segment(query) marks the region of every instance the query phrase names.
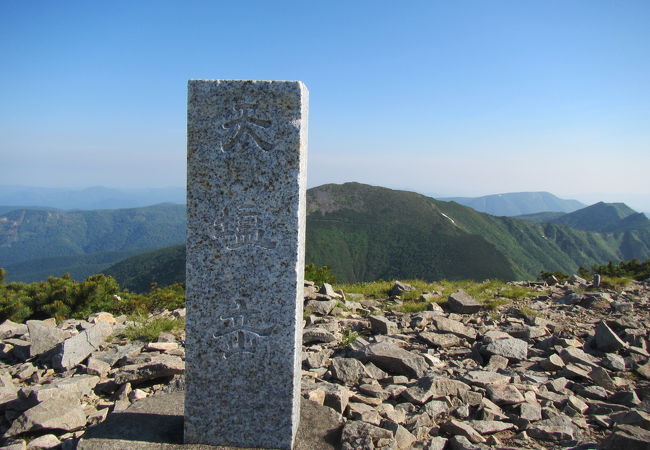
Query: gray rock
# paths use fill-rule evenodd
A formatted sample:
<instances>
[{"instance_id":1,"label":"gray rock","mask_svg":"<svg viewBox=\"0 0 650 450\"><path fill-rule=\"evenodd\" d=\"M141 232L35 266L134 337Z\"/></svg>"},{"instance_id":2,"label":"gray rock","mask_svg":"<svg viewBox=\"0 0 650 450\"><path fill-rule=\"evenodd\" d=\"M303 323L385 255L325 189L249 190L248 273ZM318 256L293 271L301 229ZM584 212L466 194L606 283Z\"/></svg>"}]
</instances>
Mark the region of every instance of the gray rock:
<instances>
[{"instance_id":1,"label":"gray rock","mask_svg":"<svg viewBox=\"0 0 650 450\"><path fill-rule=\"evenodd\" d=\"M542 418L542 409L540 405L536 403L524 402L519 405L519 414L520 418L531 422L541 420Z\"/></svg>"},{"instance_id":2,"label":"gray rock","mask_svg":"<svg viewBox=\"0 0 650 450\"><path fill-rule=\"evenodd\" d=\"M28 331L27 325L13 322L7 319L0 324L0 339L5 339L26 334Z\"/></svg>"},{"instance_id":3,"label":"gray rock","mask_svg":"<svg viewBox=\"0 0 650 450\"><path fill-rule=\"evenodd\" d=\"M337 341L337 337L332 333L323 328L319 327L308 327L303 330L303 345L306 345L316 343L327 343Z\"/></svg>"},{"instance_id":4,"label":"gray rock","mask_svg":"<svg viewBox=\"0 0 650 450\"><path fill-rule=\"evenodd\" d=\"M460 338L454 334L448 333L421 332L419 336L428 344L434 347L445 348L457 346L461 345L461 338Z\"/></svg>"},{"instance_id":5,"label":"gray rock","mask_svg":"<svg viewBox=\"0 0 650 450\"><path fill-rule=\"evenodd\" d=\"M336 299L342 298L342 296L334 291L334 289L331 284L327 283L323 283L323 286L320 288L319 293L326 295L331 298Z\"/></svg>"},{"instance_id":6,"label":"gray rock","mask_svg":"<svg viewBox=\"0 0 650 450\"><path fill-rule=\"evenodd\" d=\"M606 368L615 371L626 371L626 366L624 358L621 356L613 353L609 353L605 355L602 361L602 365Z\"/></svg>"},{"instance_id":7,"label":"gray rock","mask_svg":"<svg viewBox=\"0 0 650 450\"><path fill-rule=\"evenodd\" d=\"M448 308L453 312L461 314L472 314L480 311L483 307L483 305L477 302L474 298L467 294L464 290L461 289L455 293L451 294L448 298L447 303Z\"/></svg>"},{"instance_id":8,"label":"gray rock","mask_svg":"<svg viewBox=\"0 0 650 450\"><path fill-rule=\"evenodd\" d=\"M615 352L628 346L629 345L619 338L617 334L603 321L600 321L596 327L595 332L594 341L598 349L604 352Z\"/></svg>"},{"instance_id":9,"label":"gray rock","mask_svg":"<svg viewBox=\"0 0 650 450\"><path fill-rule=\"evenodd\" d=\"M70 336L69 332L57 328L55 322L54 324L50 321L31 320L26 322L29 332L31 346L30 347L30 356L34 357L53 349L60 343Z\"/></svg>"},{"instance_id":10,"label":"gray rock","mask_svg":"<svg viewBox=\"0 0 650 450\"><path fill-rule=\"evenodd\" d=\"M502 356L511 360L517 360L522 361L527 359L527 355L528 347L525 341L515 338L509 338L505 339L501 339L491 342L482 348L483 352L490 355L497 355Z\"/></svg>"},{"instance_id":11,"label":"gray rock","mask_svg":"<svg viewBox=\"0 0 650 450\"><path fill-rule=\"evenodd\" d=\"M397 374L401 374L413 378L419 378L425 375L428 369L428 365L425 359L421 356L403 349L394 344L387 342L379 342L381 343L372 344L366 347L365 352L365 357L380 368L390 373Z\"/></svg>"},{"instance_id":12,"label":"gray rock","mask_svg":"<svg viewBox=\"0 0 650 450\"><path fill-rule=\"evenodd\" d=\"M114 346L104 351L94 352L92 357L107 363L111 367L124 358L130 357L139 354L142 348L142 345L131 343L123 345Z\"/></svg>"},{"instance_id":13,"label":"gray rock","mask_svg":"<svg viewBox=\"0 0 650 450\"><path fill-rule=\"evenodd\" d=\"M433 318L433 322L437 330L448 333L452 333L462 338L472 340L476 339L476 331L472 328L466 326L460 322L448 318L440 317Z\"/></svg>"},{"instance_id":14,"label":"gray rock","mask_svg":"<svg viewBox=\"0 0 650 450\"><path fill-rule=\"evenodd\" d=\"M479 370L474 371L470 371L462 378L466 383L470 385L474 385L485 388L490 385L496 385L505 384L511 381L511 377L502 375L498 373L489 371Z\"/></svg>"},{"instance_id":15,"label":"gray rock","mask_svg":"<svg viewBox=\"0 0 650 450\"><path fill-rule=\"evenodd\" d=\"M632 425L640 427L646 430L650 431L650 414L644 411L640 410L633 410L631 411L625 411L613 414L610 417L614 423L619 424Z\"/></svg>"},{"instance_id":16,"label":"gray rock","mask_svg":"<svg viewBox=\"0 0 650 450\"><path fill-rule=\"evenodd\" d=\"M330 367L333 377L347 385L354 385L358 383L361 377L365 377L369 376L366 371L364 365L356 359L352 358L347 358L337 357L332 359Z\"/></svg>"},{"instance_id":17,"label":"gray rock","mask_svg":"<svg viewBox=\"0 0 650 450\"><path fill-rule=\"evenodd\" d=\"M75 399L52 399L43 402L27 410L14 420L10 428L5 434L7 436L15 436L29 431L46 430L58 430L73 431L82 428L86 423L86 417L79 401Z\"/></svg>"},{"instance_id":18,"label":"gray rock","mask_svg":"<svg viewBox=\"0 0 650 450\"><path fill-rule=\"evenodd\" d=\"M315 314L323 316L327 315L337 306L338 302L337 300L331 300L323 301L317 300L307 301L304 306L304 310L305 314Z\"/></svg>"},{"instance_id":19,"label":"gray rock","mask_svg":"<svg viewBox=\"0 0 650 450\"><path fill-rule=\"evenodd\" d=\"M471 420L467 423L475 430L482 435L495 433L507 430L514 428L514 424L506 422L493 420Z\"/></svg>"},{"instance_id":20,"label":"gray rock","mask_svg":"<svg viewBox=\"0 0 650 450\"><path fill-rule=\"evenodd\" d=\"M49 449L57 447L62 443L54 434L46 434L30 441L28 448L31 449Z\"/></svg>"},{"instance_id":21,"label":"gray rock","mask_svg":"<svg viewBox=\"0 0 650 450\"><path fill-rule=\"evenodd\" d=\"M74 399L78 400L85 396L90 395L93 389L101 379L97 376L89 375L75 375L69 378L61 378L47 384L31 387L21 389L21 394L25 397L30 399L38 403L50 400L65 399Z\"/></svg>"},{"instance_id":22,"label":"gray rock","mask_svg":"<svg viewBox=\"0 0 650 450\"><path fill-rule=\"evenodd\" d=\"M508 384L504 385L489 385L487 388L487 392L491 400L498 405L511 405L521 403L525 401L524 397L521 393L515 386Z\"/></svg>"},{"instance_id":23,"label":"gray rock","mask_svg":"<svg viewBox=\"0 0 650 450\"><path fill-rule=\"evenodd\" d=\"M393 437L393 433L390 431L373 425L368 423L357 421L348 421L345 425L342 431L341 440L342 444L348 444L350 449L374 448L374 443L381 439L389 439Z\"/></svg>"},{"instance_id":24,"label":"gray rock","mask_svg":"<svg viewBox=\"0 0 650 450\"><path fill-rule=\"evenodd\" d=\"M458 435L466 437L470 442L475 443L484 443L485 440L478 431L473 428L469 423L455 420L451 419L441 425L441 430L453 436Z\"/></svg>"},{"instance_id":25,"label":"gray rock","mask_svg":"<svg viewBox=\"0 0 650 450\"><path fill-rule=\"evenodd\" d=\"M527 433L533 438L548 441L560 442L573 440L576 432L576 427L568 417L564 416L557 416L553 418L539 421L532 424L526 429Z\"/></svg>"},{"instance_id":26,"label":"gray rock","mask_svg":"<svg viewBox=\"0 0 650 450\"><path fill-rule=\"evenodd\" d=\"M135 384L150 380L184 373L185 367L185 362L179 357L167 355L160 355L162 356L150 357L147 361L136 364L131 364L120 367L115 374L115 383L122 384L129 382Z\"/></svg>"},{"instance_id":27,"label":"gray rock","mask_svg":"<svg viewBox=\"0 0 650 450\"><path fill-rule=\"evenodd\" d=\"M650 439L650 431L644 429L640 427L631 425L618 425L612 434L603 442L602 447L605 450L617 450L621 449L630 450L647 450Z\"/></svg>"},{"instance_id":28,"label":"gray rock","mask_svg":"<svg viewBox=\"0 0 650 450\"><path fill-rule=\"evenodd\" d=\"M425 404L431 399L437 399L449 396L463 396L471 389L468 385L459 381L431 376L427 376L419 379L414 386L412 386L403 391L401 395L408 401L417 404Z\"/></svg>"},{"instance_id":29,"label":"gray rock","mask_svg":"<svg viewBox=\"0 0 650 450\"><path fill-rule=\"evenodd\" d=\"M370 316L369 318L372 332L376 334L393 334L397 333L398 326L393 322L389 320L383 316Z\"/></svg>"},{"instance_id":30,"label":"gray rock","mask_svg":"<svg viewBox=\"0 0 650 450\"><path fill-rule=\"evenodd\" d=\"M57 350L57 354L53 357L53 364L56 369L61 370L67 370L74 367L85 359L103 343L113 333L113 326L106 322L100 322L85 330L77 335L66 340L61 344Z\"/></svg>"},{"instance_id":31,"label":"gray rock","mask_svg":"<svg viewBox=\"0 0 650 450\"><path fill-rule=\"evenodd\" d=\"M410 292L415 290L416 289L412 286L408 284L400 282L401 281L396 281L393 286L389 292L390 297L391 296L399 296L401 295L405 292Z\"/></svg>"}]
</instances>

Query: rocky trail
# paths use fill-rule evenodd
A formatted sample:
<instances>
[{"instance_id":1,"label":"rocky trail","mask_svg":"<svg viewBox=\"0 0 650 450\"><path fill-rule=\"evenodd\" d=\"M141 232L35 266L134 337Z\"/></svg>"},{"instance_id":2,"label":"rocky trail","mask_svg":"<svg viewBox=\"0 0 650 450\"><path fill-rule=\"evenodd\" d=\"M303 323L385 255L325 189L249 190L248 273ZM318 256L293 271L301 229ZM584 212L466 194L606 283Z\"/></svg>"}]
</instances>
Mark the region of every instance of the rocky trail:
<instances>
[{"instance_id":1,"label":"rocky trail","mask_svg":"<svg viewBox=\"0 0 650 450\"><path fill-rule=\"evenodd\" d=\"M575 276L569 282L549 285L535 282L517 282L540 291L536 298L518 299L491 311L461 291L441 300L435 292L422 297L428 310L414 313L388 311L386 305L399 304L401 294L411 288L397 281L389 298L365 298L306 282L302 390L304 401L313 403L332 426L335 437L331 447L350 449L468 449L561 448L650 449L650 365L648 347L650 320L650 282L633 282L621 290L598 288ZM156 396L184 390L184 332L162 333L156 342L129 341L120 335L130 324L126 318L98 312L85 320L67 320L57 325L53 319L18 324L8 321L0 324L0 441L0 448L84 448L84 434L112 416L121 414ZM184 310L162 312L158 317L184 317Z\"/></svg>"}]
</instances>

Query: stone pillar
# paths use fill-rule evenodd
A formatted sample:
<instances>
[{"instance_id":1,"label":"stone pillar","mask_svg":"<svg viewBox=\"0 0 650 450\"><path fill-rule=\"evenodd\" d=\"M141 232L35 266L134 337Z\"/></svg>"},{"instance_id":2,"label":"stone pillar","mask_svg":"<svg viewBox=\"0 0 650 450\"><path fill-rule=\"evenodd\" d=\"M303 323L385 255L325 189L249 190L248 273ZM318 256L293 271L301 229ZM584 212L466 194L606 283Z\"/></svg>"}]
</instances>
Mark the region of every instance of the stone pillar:
<instances>
[{"instance_id":1,"label":"stone pillar","mask_svg":"<svg viewBox=\"0 0 650 450\"><path fill-rule=\"evenodd\" d=\"M274 81L190 80L188 90L188 176L187 180L186 353L185 442L239 447L292 448L299 420L305 221L308 93L302 82Z\"/></svg>"}]
</instances>

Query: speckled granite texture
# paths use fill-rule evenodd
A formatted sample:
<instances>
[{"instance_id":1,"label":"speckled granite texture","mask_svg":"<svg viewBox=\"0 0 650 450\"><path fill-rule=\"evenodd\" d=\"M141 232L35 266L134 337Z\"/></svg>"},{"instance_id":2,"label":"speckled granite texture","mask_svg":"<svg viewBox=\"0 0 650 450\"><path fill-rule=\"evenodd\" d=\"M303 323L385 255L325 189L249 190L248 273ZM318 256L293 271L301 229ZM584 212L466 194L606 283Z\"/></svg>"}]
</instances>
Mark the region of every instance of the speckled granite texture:
<instances>
[{"instance_id":1,"label":"speckled granite texture","mask_svg":"<svg viewBox=\"0 0 650 450\"><path fill-rule=\"evenodd\" d=\"M274 81L190 80L188 94L187 275L185 443L288 449L292 447L299 420L302 305L304 258L308 92L301 82Z\"/></svg>"}]
</instances>

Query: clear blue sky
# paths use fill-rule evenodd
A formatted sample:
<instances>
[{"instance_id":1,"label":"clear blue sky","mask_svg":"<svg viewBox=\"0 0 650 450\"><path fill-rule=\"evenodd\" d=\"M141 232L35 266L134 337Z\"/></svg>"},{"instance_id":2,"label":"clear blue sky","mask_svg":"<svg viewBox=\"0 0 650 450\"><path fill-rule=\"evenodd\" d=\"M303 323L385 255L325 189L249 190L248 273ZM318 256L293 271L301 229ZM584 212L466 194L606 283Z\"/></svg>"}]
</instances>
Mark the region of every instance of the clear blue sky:
<instances>
[{"instance_id":1,"label":"clear blue sky","mask_svg":"<svg viewBox=\"0 0 650 450\"><path fill-rule=\"evenodd\" d=\"M543 190L585 201L625 201L637 209L650 211L650 1L346 1L177 1L86 1L0 2L0 184L72 187L103 185L114 187L180 186L185 183L186 81L191 78L303 80L311 91L309 185L354 181L448 196Z\"/></svg>"}]
</instances>

